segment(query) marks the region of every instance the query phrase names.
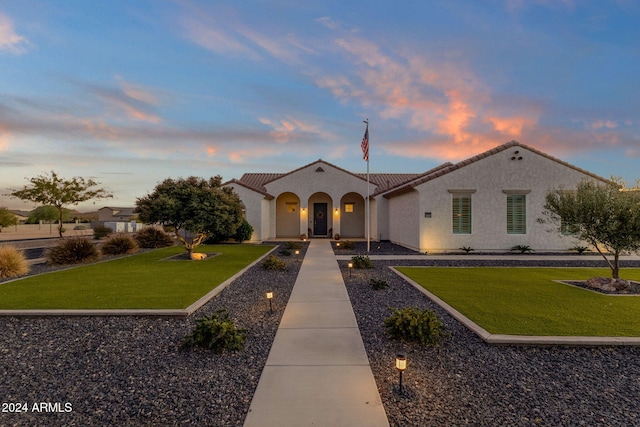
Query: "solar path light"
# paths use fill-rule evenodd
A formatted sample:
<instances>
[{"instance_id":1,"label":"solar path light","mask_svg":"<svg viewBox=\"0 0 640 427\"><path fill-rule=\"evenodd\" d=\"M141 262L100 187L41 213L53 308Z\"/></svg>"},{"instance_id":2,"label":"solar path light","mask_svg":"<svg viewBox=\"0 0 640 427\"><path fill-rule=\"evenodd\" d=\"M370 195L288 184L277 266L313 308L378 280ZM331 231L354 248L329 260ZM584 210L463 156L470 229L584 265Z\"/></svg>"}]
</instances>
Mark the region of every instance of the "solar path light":
<instances>
[{"instance_id":1,"label":"solar path light","mask_svg":"<svg viewBox=\"0 0 640 427\"><path fill-rule=\"evenodd\" d=\"M402 352L398 352L396 356L395 363L395 367L398 369L399 373L399 391L402 396L403 393L402 379L403 371L406 369L407 365L407 361L406 354Z\"/></svg>"},{"instance_id":2,"label":"solar path light","mask_svg":"<svg viewBox=\"0 0 640 427\"><path fill-rule=\"evenodd\" d=\"M272 300L274 295L272 291L268 291L270 292L266 292L266 297L268 300L269 301L270 313L273 313L272 304Z\"/></svg>"}]
</instances>

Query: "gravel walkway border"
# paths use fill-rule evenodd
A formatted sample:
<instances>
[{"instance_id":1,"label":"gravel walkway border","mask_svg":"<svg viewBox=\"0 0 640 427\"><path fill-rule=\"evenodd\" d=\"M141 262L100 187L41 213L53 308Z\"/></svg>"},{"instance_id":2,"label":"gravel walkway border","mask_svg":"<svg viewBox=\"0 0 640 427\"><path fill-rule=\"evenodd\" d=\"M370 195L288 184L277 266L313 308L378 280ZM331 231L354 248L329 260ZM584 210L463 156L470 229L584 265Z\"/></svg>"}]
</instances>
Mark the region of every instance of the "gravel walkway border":
<instances>
[{"instance_id":1,"label":"gravel walkway border","mask_svg":"<svg viewBox=\"0 0 640 427\"><path fill-rule=\"evenodd\" d=\"M26 403L28 411L21 413L0 412L0 425L5 426L164 426L181 425L242 426L245 417L301 264L294 257L277 255L287 263L288 271L266 271L258 264L251 268L193 315L186 318L110 317L94 317L0 318L0 395L2 404ZM181 340L194 328L195 319L214 312L220 308L227 308L237 327L249 330L243 351L216 355L201 349L179 351ZM274 291L273 310L271 314L264 294L268 291ZM33 405L43 401L50 412L33 411Z\"/></svg>"},{"instance_id":2,"label":"gravel walkway border","mask_svg":"<svg viewBox=\"0 0 640 427\"><path fill-rule=\"evenodd\" d=\"M425 262L374 261L374 269L348 271L346 260L340 264L378 388L391 426L536 426L540 425L565 426L627 426L640 424L640 413L636 399L640 392L640 347L495 346L487 344L428 298L389 269L391 265L425 265ZM382 323L391 313L390 307L400 308L407 306L434 309L452 336L437 347L409 344L388 340ZM394 366L395 355L400 351L406 352L409 365L403 376L404 395L398 394L398 373ZM388 289L376 291L367 284L372 277L388 281ZM464 260L439 262L430 260L428 265L463 265ZM503 265L506 263L487 260L480 265ZM467 261L465 265L474 265L479 261Z\"/></svg>"},{"instance_id":3,"label":"gravel walkway border","mask_svg":"<svg viewBox=\"0 0 640 427\"><path fill-rule=\"evenodd\" d=\"M266 272L256 264L194 315L185 319L96 317L0 318L0 393L2 403L28 403L28 413L0 413L0 425L5 426L112 426L161 426L184 425L242 426L301 263L294 256L282 257L290 268L285 272ZM373 270L347 271L345 260L340 265L381 397L391 426L485 426L544 425L565 426L596 425L617 426L640 425L637 397L640 393L640 347L513 347L488 345L387 268L399 261L375 261ZM383 321L390 313L389 308L409 305L434 309L444 322L452 337L438 347L422 347L390 341L384 333ZM216 311L225 307L240 327L249 330L244 351L215 355L203 350L178 351L178 346L200 316ZM392 364L398 350L407 351L408 367L404 374L405 395L397 394L398 374ZM377 292L366 285L369 276L387 280L391 287ZM271 315L264 294L268 290L275 291L274 311ZM51 412L32 412L33 403L50 403ZM465 260L451 260L438 265L461 265ZM506 265L528 265L515 260ZM69 402L72 411L65 412Z\"/></svg>"}]
</instances>

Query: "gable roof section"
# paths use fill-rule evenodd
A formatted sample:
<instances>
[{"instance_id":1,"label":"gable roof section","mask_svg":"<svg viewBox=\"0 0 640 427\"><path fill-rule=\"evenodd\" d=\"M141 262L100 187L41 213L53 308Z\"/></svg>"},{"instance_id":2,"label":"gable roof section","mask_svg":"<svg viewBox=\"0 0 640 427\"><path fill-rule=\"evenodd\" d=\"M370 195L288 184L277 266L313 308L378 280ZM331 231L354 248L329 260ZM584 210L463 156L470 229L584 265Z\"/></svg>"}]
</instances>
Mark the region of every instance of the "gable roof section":
<instances>
[{"instance_id":1,"label":"gable roof section","mask_svg":"<svg viewBox=\"0 0 640 427\"><path fill-rule=\"evenodd\" d=\"M435 171L426 173L423 177L399 186L389 191L384 191L384 197L389 198L412 191L416 186L432 180L485 158L501 152L513 147L520 147L558 163L601 181L609 183L608 180L592 173L528 146L515 141L511 141L502 145L457 163L441 168L436 168Z\"/></svg>"},{"instance_id":2,"label":"gable roof section","mask_svg":"<svg viewBox=\"0 0 640 427\"><path fill-rule=\"evenodd\" d=\"M268 195L265 185L284 177L295 173L301 170L317 164L321 167L324 165L332 167L338 170L360 179L366 180L366 174L362 173L354 173L339 167L321 159L286 173L245 173L239 180L233 179L227 183L235 183L244 186L248 188ZM421 174L401 173L370 173L370 183L382 189L389 189L421 176Z\"/></svg>"},{"instance_id":3,"label":"gable roof section","mask_svg":"<svg viewBox=\"0 0 640 427\"><path fill-rule=\"evenodd\" d=\"M242 180L246 175L265 175L263 174L244 174L240 181L234 178L226 182L222 185L225 186L231 184L236 184L258 193L264 195L266 199L270 200L275 197L264 190L264 186L259 188L250 184L253 182L257 182L259 186L259 176L252 180L251 177L246 181Z\"/></svg>"}]
</instances>

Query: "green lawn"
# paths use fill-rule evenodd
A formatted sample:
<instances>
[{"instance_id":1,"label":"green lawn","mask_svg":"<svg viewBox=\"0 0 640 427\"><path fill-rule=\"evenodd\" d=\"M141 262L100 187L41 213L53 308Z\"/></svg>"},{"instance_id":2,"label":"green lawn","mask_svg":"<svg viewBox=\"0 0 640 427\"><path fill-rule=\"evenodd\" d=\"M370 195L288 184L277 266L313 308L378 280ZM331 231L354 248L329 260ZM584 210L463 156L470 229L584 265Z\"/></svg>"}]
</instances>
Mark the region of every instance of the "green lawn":
<instances>
[{"instance_id":1,"label":"green lawn","mask_svg":"<svg viewBox=\"0 0 640 427\"><path fill-rule=\"evenodd\" d=\"M443 300L490 333L497 334L548 336L640 336L640 296L615 296L605 295L558 283L552 280L582 280L596 276L610 277L610 269L584 268L474 268L399 267L397 269ZM640 269L628 269L621 270L621 276L627 279L640 281Z\"/></svg>"},{"instance_id":2,"label":"green lawn","mask_svg":"<svg viewBox=\"0 0 640 427\"><path fill-rule=\"evenodd\" d=\"M0 309L184 309L271 249L271 247L250 245L204 245L198 247L198 252L219 252L218 256L202 261L169 261L164 258L185 252L182 247L171 247L101 263L87 265L0 284Z\"/></svg>"}]
</instances>

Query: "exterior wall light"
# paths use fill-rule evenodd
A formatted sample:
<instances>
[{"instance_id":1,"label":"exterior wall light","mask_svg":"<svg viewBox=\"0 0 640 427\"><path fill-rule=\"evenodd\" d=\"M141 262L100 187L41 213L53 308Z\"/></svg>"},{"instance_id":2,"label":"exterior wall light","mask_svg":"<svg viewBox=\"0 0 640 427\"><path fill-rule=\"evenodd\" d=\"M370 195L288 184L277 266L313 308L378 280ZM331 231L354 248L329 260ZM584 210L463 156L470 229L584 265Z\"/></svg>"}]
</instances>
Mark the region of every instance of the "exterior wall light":
<instances>
[{"instance_id":1,"label":"exterior wall light","mask_svg":"<svg viewBox=\"0 0 640 427\"><path fill-rule=\"evenodd\" d=\"M395 364L395 365L399 372L399 390L400 394L403 394L402 375L407 366L407 361L406 354L402 352L400 352L396 355Z\"/></svg>"}]
</instances>

